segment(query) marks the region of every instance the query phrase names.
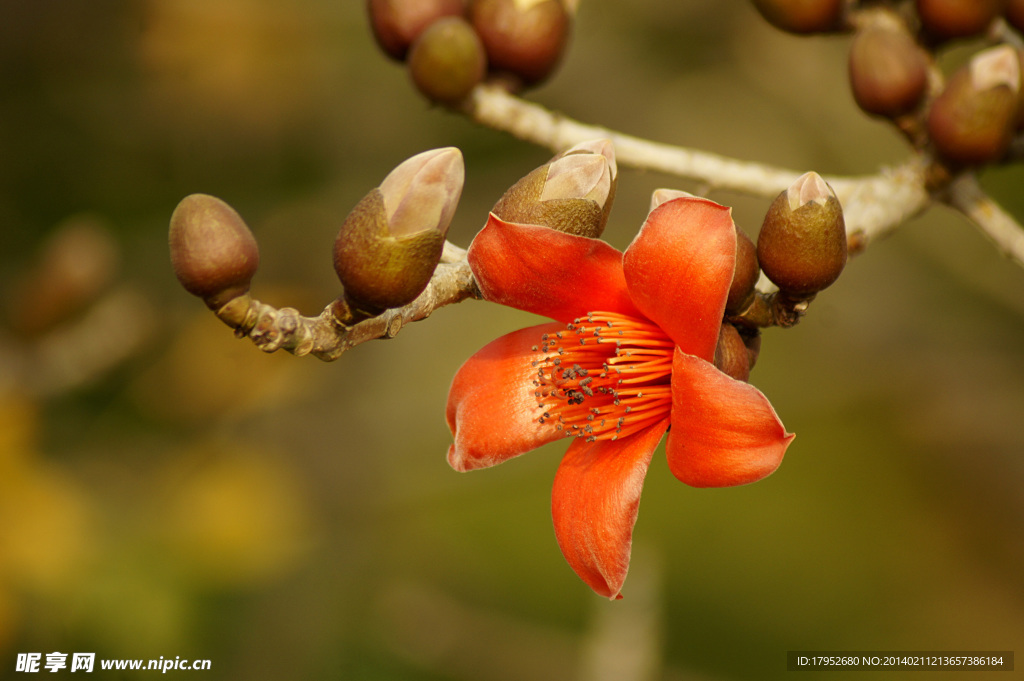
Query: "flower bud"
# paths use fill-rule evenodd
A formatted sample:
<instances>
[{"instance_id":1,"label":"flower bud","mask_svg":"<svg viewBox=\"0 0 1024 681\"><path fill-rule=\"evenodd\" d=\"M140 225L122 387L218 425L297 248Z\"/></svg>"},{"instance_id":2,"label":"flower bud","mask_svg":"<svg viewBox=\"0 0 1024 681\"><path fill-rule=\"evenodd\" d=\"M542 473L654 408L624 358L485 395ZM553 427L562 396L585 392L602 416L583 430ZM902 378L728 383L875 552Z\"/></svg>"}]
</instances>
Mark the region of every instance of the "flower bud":
<instances>
[{"instance_id":1,"label":"flower bud","mask_svg":"<svg viewBox=\"0 0 1024 681\"><path fill-rule=\"evenodd\" d=\"M461 151L450 147L421 153L407 160L394 169L379 186L364 197L345 219L334 244L334 266L348 299L365 311L374 312L405 305L415 299L428 284L442 253L446 233L461 194L464 180L464 170Z\"/></svg>"},{"instance_id":2,"label":"flower bud","mask_svg":"<svg viewBox=\"0 0 1024 681\"><path fill-rule=\"evenodd\" d=\"M928 66L924 52L905 30L872 25L857 33L852 44L849 56L849 73L853 95L857 103L865 112L890 117L895 117L913 110L921 101L926 91L928 80Z\"/></svg>"},{"instance_id":3,"label":"flower bud","mask_svg":"<svg viewBox=\"0 0 1024 681\"><path fill-rule=\"evenodd\" d=\"M1002 0L917 0L917 10L923 27L928 34L937 39L943 40L952 38L973 36L984 32L989 25L1000 13Z\"/></svg>"},{"instance_id":4,"label":"flower bud","mask_svg":"<svg viewBox=\"0 0 1024 681\"><path fill-rule=\"evenodd\" d=\"M719 370L733 378L744 382L749 379L751 365L749 353L742 337L734 325L724 322L721 327L720 333L714 356L714 364Z\"/></svg>"},{"instance_id":5,"label":"flower bud","mask_svg":"<svg viewBox=\"0 0 1024 681\"><path fill-rule=\"evenodd\" d=\"M481 41L469 23L461 17L444 17L427 28L413 44L408 56L408 65L413 82L419 91L433 101L446 104L454 104L466 97L475 86L482 81L486 71L486 55Z\"/></svg>"},{"instance_id":6,"label":"flower bud","mask_svg":"<svg viewBox=\"0 0 1024 681\"><path fill-rule=\"evenodd\" d=\"M743 312L753 300L755 292L755 286L760 276L760 268L757 258L757 251L753 241L736 225L737 246L736 253L736 265L732 283L730 287L725 309L727 314L737 314Z\"/></svg>"},{"instance_id":7,"label":"flower bud","mask_svg":"<svg viewBox=\"0 0 1024 681\"><path fill-rule=\"evenodd\" d=\"M1000 46L978 53L967 66L960 69L951 77L944 90L933 103L929 113L928 131L939 154L948 160L962 165L974 165L994 161L1004 155L1010 144L1017 123L1020 86L1020 63L1015 49L1009 46Z\"/></svg>"},{"instance_id":8,"label":"flower bud","mask_svg":"<svg viewBox=\"0 0 1024 681\"><path fill-rule=\"evenodd\" d=\"M793 33L802 34L833 31L839 27L843 16L845 0L753 0L755 7L767 21L779 29Z\"/></svg>"},{"instance_id":9,"label":"flower bud","mask_svg":"<svg viewBox=\"0 0 1024 681\"><path fill-rule=\"evenodd\" d=\"M594 238L600 236L606 224L613 200L617 181L617 170L613 145L607 140L595 140L579 144L556 156L546 164L534 170L511 187L494 206L492 212L504 221L545 226L558 231Z\"/></svg>"},{"instance_id":10,"label":"flower bud","mask_svg":"<svg viewBox=\"0 0 1024 681\"><path fill-rule=\"evenodd\" d=\"M828 185L817 173L810 172L803 175L776 198L767 211L757 242L757 257L764 272L782 291L800 296L810 296L832 284L842 272L847 259L847 242L842 209L838 200Z\"/></svg>"},{"instance_id":11,"label":"flower bud","mask_svg":"<svg viewBox=\"0 0 1024 681\"><path fill-rule=\"evenodd\" d=\"M391 57L398 60L404 60L412 44L426 28L442 17L464 15L464 0L368 0L367 5L371 28L378 45Z\"/></svg>"},{"instance_id":12,"label":"flower bud","mask_svg":"<svg viewBox=\"0 0 1024 681\"><path fill-rule=\"evenodd\" d=\"M174 210L170 222L169 240L172 266L180 282L187 291L202 298L211 309L218 309L228 302L246 293L259 264L258 246L254 236L236 211L223 201L215 197L202 194L193 194L183 199Z\"/></svg>"},{"instance_id":13,"label":"flower bud","mask_svg":"<svg viewBox=\"0 0 1024 681\"><path fill-rule=\"evenodd\" d=\"M485 46L490 66L493 70L506 72L518 78L526 85L533 85L542 81L552 73L559 62L569 37L571 18L563 0L471 0L469 11L471 21Z\"/></svg>"}]
</instances>

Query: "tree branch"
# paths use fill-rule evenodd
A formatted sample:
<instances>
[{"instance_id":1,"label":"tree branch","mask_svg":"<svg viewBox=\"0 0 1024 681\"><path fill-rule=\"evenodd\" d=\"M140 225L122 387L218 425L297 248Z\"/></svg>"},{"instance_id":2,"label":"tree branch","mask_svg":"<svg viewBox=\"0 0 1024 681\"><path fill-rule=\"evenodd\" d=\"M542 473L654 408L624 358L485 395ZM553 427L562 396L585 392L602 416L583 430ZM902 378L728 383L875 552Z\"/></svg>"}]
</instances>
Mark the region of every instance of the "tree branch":
<instances>
[{"instance_id":1,"label":"tree branch","mask_svg":"<svg viewBox=\"0 0 1024 681\"><path fill-rule=\"evenodd\" d=\"M477 123L509 133L518 138L547 148L556 153L585 140L606 138L614 142L618 163L706 183L711 189L729 190L760 197L773 198L788 187L803 171L738 160L702 151L653 142L600 127L584 124L521 99L493 85L480 85L463 105L463 112ZM854 177L825 176L842 204L852 248L857 253L875 239L888 233L929 206L932 200L926 188L926 165L915 156L902 165L873 175Z\"/></svg>"},{"instance_id":2,"label":"tree branch","mask_svg":"<svg viewBox=\"0 0 1024 681\"><path fill-rule=\"evenodd\" d=\"M216 312L219 318L234 329L238 337L249 337L255 345L267 353L282 349L299 356L310 354L324 361L333 361L347 350L369 340L394 337L405 324L427 318L435 309L470 298L481 298L463 249L446 243L442 260L424 291L412 302L400 308L391 309L352 325L342 324L335 312L337 301L327 306L318 317L305 317L293 308L275 308L252 298L247 294L234 299Z\"/></svg>"},{"instance_id":3,"label":"tree branch","mask_svg":"<svg viewBox=\"0 0 1024 681\"><path fill-rule=\"evenodd\" d=\"M946 200L951 206L962 213L969 219L995 244L998 249L1020 266L1024 266L1024 228L1012 216L1007 213L980 187L975 176L967 173L950 183Z\"/></svg>"}]
</instances>

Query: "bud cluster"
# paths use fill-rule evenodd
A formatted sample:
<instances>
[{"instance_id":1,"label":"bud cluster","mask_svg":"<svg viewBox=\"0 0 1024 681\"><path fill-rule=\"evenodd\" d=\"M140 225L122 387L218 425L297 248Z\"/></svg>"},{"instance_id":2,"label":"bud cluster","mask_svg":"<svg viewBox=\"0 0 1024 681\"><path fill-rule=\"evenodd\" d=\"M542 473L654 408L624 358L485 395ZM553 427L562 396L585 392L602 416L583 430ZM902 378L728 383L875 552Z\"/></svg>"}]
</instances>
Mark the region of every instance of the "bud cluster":
<instances>
[{"instance_id":1,"label":"bud cluster","mask_svg":"<svg viewBox=\"0 0 1024 681\"><path fill-rule=\"evenodd\" d=\"M366 0L373 34L382 50L394 59L406 62L414 84L420 92L433 101L448 105L458 104L487 76L501 81L516 89L541 83L554 71L568 42L572 16L565 0Z\"/></svg>"},{"instance_id":2,"label":"bud cluster","mask_svg":"<svg viewBox=\"0 0 1024 681\"><path fill-rule=\"evenodd\" d=\"M425 290L442 256L447 231L460 198L464 180L462 153L453 147L422 152L399 165L357 204L342 223L333 248L333 264L344 291L332 307L337 321L347 325L411 302ZM249 288L259 264L259 250L254 236L237 212L220 198L195 193L183 199L172 214L169 233L171 261L177 278L186 290L199 297L229 324L239 325L251 303Z\"/></svg>"},{"instance_id":3,"label":"bud cluster","mask_svg":"<svg viewBox=\"0 0 1024 681\"><path fill-rule=\"evenodd\" d=\"M865 2L848 3L842 0L751 0L764 17L775 26L793 33L819 33L855 29L847 63L853 99L864 112L890 119L919 151L930 153L950 172L1004 160L1014 138L1024 126L1024 101L1020 71L1024 57L1018 42L997 44L977 51L969 61L946 77L940 72L937 57L951 42L996 37L1024 28L1024 0L929 0Z\"/></svg>"}]
</instances>

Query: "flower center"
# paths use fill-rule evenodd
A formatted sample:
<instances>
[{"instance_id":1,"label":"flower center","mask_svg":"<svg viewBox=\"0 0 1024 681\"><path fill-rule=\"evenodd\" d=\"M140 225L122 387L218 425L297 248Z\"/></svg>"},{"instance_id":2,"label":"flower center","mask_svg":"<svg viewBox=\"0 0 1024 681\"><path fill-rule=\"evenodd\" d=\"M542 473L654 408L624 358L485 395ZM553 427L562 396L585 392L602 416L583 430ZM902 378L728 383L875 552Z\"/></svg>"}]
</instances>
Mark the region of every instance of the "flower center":
<instances>
[{"instance_id":1,"label":"flower center","mask_svg":"<svg viewBox=\"0 0 1024 681\"><path fill-rule=\"evenodd\" d=\"M674 343L659 327L648 321L612 312L591 312L584 318L578 318L564 331L543 335L541 345L532 347L541 357L532 361L537 370L535 396L542 414L538 419L540 423L556 422L556 427L568 436L584 437L587 441L613 440L630 435L654 425L669 416L672 402L670 386Z\"/></svg>"}]
</instances>

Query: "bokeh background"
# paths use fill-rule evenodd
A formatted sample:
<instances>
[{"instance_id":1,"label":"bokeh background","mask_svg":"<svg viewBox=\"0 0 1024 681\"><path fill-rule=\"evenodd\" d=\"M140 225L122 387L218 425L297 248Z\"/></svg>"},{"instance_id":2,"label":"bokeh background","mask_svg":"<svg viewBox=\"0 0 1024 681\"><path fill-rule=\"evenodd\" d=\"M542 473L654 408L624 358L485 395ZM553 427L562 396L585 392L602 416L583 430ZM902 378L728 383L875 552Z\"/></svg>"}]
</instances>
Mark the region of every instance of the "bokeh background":
<instances>
[{"instance_id":1,"label":"bokeh background","mask_svg":"<svg viewBox=\"0 0 1024 681\"><path fill-rule=\"evenodd\" d=\"M931 210L855 259L796 329L767 331L753 380L769 397L796 439L778 473L754 486L698 491L677 483L657 454L644 493L624 601L605 603L579 581L561 558L550 526L549 489L564 445L556 444L492 470L460 475L447 468L444 406L450 378L468 355L495 336L533 321L529 315L474 301L441 310L391 340L365 344L333 363L262 353L232 333L178 286L169 264L165 235L171 210L189 192L220 195L244 216L260 241L262 261L254 295L316 315L337 293L329 252L346 212L398 162L425 149L455 144L465 155L468 183L449 239L465 247L503 189L549 157L547 153L428 105L411 87L406 73L376 50L356 0L2 0L0 50L0 678L13 678L17 652L95 652L99 658L207 658L210 679L519 680L784 679L787 650L1019 650L1024 630L1024 271L1008 262L968 223L945 209ZM773 31L741 0L585 0L570 51L556 78L528 96L573 117L637 135L803 170L857 175L899 161L907 151L895 132L857 112L845 82L847 37L796 38ZM697 189L670 177L624 169L607 239L620 248L629 243L657 186ZM1024 217L1024 176L1020 167L987 171L982 181L1014 215ZM717 193L749 235L756 235L767 201ZM936 681L969 675L936 671Z\"/></svg>"}]
</instances>

